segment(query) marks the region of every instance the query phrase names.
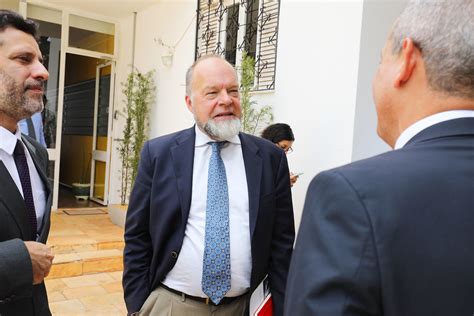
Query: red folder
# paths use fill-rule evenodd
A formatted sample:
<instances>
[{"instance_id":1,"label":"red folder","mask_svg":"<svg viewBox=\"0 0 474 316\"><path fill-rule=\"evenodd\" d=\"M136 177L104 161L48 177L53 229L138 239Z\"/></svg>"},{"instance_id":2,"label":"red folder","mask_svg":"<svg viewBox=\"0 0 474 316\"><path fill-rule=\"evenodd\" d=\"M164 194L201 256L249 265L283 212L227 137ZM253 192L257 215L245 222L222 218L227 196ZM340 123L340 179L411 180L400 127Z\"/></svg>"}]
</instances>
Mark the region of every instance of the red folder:
<instances>
[{"instance_id":1,"label":"red folder","mask_svg":"<svg viewBox=\"0 0 474 316\"><path fill-rule=\"evenodd\" d=\"M268 295L254 314L254 316L272 316L273 314L273 306L271 294L269 295Z\"/></svg>"},{"instance_id":2,"label":"red folder","mask_svg":"<svg viewBox=\"0 0 474 316\"><path fill-rule=\"evenodd\" d=\"M270 292L270 288L269 283L267 275L252 294L250 298L250 304L249 308L250 312L250 316L273 316L273 306L272 297Z\"/></svg>"}]
</instances>

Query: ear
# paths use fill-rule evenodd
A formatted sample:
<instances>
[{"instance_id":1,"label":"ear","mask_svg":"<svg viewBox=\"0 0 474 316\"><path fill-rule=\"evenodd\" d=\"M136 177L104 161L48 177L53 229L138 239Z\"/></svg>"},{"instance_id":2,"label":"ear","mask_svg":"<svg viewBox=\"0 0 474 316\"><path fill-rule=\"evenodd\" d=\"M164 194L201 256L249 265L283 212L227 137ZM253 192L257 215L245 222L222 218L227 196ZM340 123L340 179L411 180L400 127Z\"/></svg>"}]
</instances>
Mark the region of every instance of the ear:
<instances>
[{"instance_id":1,"label":"ear","mask_svg":"<svg viewBox=\"0 0 474 316\"><path fill-rule=\"evenodd\" d=\"M193 108L192 101L191 97L186 95L185 97L185 101L188 109L191 113L194 113Z\"/></svg>"},{"instance_id":2,"label":"ear","mask_svg":"<svg viewBox=\"0 0 474 316\"><path fill-rule=\"evenodd\" d=\"M405 38L402 43L402 49L400 58L401 62L399 71L395 80L394 85L395 88L399 88L407 82L408 82L412 75L414 71L416 65L419 52L411 38Z\"/></svg>"}]
</instances>

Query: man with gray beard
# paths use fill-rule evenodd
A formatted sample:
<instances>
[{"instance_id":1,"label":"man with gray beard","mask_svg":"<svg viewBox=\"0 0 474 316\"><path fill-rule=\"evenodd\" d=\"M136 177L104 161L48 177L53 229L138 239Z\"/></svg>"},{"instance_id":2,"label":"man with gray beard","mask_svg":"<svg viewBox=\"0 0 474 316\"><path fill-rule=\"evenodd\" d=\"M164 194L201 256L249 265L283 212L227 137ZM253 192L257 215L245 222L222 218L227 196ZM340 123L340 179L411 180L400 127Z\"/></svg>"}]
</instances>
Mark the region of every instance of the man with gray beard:
<instances>
[{"instance_id":1,"label":"man with gray beard","mask_svg":"<svg viewBox=\"0 0 474 316\"><path fill-rule=\"evenodd\" d=\"M186 75L186 104L197 124L191 128L148 141L142 151L139 169L130 200L125 229L124 271L123 282L125 299L129 314L158 315L247 315L250 295L267 275L273 299L274 315L282 315L284 291L294 238L294 224L288 166L285 153L268 141L239 132L241 113L237 75L232 65L218 56L201 57L190 67Z\"/></svg>"},{"instance_id":2,"label":"man with gray beard","mask_svg":"<svg viewBox=\"0 0 474 316\"><path fill-rule=\"evenodd\" d=\"M33 139L21 134L18 122L43 109L43 82L48 79L48 73L42 63L42 55L36 40L37 25L32 20L27 20L12 11L0 10L0 223L0 315L50 315L44 281L50 270L53 258L50 248L45 245L49 232L52 191L46 175L48 160L47 151Z\"/></svg>"}]
</instances>

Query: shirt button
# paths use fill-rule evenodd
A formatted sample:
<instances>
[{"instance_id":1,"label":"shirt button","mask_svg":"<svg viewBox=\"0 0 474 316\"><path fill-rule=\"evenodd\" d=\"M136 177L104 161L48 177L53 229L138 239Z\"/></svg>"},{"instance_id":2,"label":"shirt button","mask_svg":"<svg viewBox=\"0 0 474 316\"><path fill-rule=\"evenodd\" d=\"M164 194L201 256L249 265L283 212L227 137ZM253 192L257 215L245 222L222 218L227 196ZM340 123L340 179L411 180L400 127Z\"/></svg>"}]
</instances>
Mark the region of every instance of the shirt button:
<instances>
[{"instance_id":1,"label":"shirt button","mask_svg":"<svg viewBox=\"0 0 474 316\"><path fill-rule=\"evenodd\" d=\"M176 251L172 251L171 253L171 257L174 259L175 259L179 256L178 255Z\"/></svg>"}]
</instances>

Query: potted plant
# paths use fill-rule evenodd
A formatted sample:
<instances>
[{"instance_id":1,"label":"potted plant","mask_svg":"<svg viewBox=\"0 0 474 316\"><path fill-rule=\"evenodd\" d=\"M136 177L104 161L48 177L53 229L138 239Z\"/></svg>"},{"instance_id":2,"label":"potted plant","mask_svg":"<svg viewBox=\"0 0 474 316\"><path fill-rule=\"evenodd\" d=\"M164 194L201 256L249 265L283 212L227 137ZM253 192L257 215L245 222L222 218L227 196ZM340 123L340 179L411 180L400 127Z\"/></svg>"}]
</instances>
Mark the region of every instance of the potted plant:
<instances>
[{"instance_id":1,"label":"potted plant","mask_svg":"<svg viewBox=\"0 0 474 316\"><path fill-rule=\"evenodd\" d=\"M79 182L72 183L72 190L73 194L77 200L88 200L90 193L90 169L91 157L85 153L86 149L82 148L82 153L81 170Z\"/></svg>"},{"instance_id":2,"label":"potted plant","mask_svg":"<svg viewBox=\"0 0 474 316\"><path fill-rule=\"evenodd\" d=\"M146 73L142 73L135 68L127 77L126 81L122 83L122 91L125 97L124 101L125 105L121 115L125 120L125 125L122 130L122 137L119 141L118 150L121 163L121 185L120 189L121 205L109 205L108 209L112 222L123 227L125 222L128 199L138 171L138 166L141 150L148 137L149 117L150 106L154 99L155 86L153 78L155 71L150 71Z\"/></svg>"}]
</instances>

